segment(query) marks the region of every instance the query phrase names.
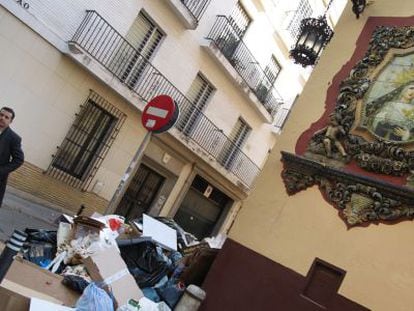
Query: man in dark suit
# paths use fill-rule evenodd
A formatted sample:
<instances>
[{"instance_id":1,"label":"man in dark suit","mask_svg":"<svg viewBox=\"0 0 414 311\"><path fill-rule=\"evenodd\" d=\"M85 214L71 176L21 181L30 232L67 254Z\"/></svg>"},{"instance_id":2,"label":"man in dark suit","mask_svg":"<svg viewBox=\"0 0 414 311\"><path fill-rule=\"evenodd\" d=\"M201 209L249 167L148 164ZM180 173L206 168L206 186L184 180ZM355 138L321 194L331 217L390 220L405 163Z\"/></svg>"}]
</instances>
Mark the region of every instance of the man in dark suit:
<instances>
[{"instance_id":1,"label":"man in dark suit","mask_svg":"<svg viewBox=\"0 0 414 311\"><path fill-rule=\"evenodd\" d=\"M14 132L9 126L12 122L15 116L13 109L6 107L0 108L0 208L2 203L7 184L7 180L9 173L15 170L24 163L24 154L21 148L21 137Z\"/></svg>"}]
</instances>

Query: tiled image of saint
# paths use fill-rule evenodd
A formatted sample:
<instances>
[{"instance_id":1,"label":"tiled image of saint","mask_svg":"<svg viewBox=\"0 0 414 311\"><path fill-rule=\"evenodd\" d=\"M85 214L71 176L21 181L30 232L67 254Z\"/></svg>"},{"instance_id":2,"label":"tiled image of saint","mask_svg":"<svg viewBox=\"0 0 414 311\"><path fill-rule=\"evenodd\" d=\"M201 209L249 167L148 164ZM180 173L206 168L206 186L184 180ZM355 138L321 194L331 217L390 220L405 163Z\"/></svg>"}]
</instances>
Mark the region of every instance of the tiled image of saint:
<instances>
[{"instance_id":1,"label":"tiled image of saint","mask_svg":"<svg viewBox=\"0 0 414 311\"><path fill-rule=\"evenodd\" d=\"M388 55L380 66L373 73L369 78L370 82L370 87L362 102L362 106L361 125L375 137L380 140L404 144L405 143L414 142L414 50L406 51L400 49L390 50Z\"/></svg>"},{"instance_id":2,"label":"tiled image of saint","mask_svg":"<svg viewBox=\"0 0 414 311\"><path fill-rule=\"evenodd\" d=\"M389 141L400 142L414 141L414 81L410 81L375 100L367 106L365 118L366 118L366 126L368 130L376 135L376 136Z\"/></svg>"}]
</instances>

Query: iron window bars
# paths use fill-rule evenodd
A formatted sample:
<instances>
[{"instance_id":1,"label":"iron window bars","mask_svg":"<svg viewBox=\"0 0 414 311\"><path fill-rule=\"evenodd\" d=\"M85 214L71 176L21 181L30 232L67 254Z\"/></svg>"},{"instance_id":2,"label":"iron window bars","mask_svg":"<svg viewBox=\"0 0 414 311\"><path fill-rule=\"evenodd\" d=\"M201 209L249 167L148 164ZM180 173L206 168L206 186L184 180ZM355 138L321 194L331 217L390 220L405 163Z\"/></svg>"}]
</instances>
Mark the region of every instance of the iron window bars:
<instances>
[{"instance_id":1,"label":"iron window bars","mask_svg":"<svg viewBox=\"0 0 414 311\"><path fill-rule=\"evenodd\" d=\"M298 6L287 28L293 40L295 40L298 38L300 30L301 22L303 19L311 16L313 12L312 8L308 0L301 0L301 1Z\"/></svg>"},{"instance_id":2,"label":"iron window bars","mask_svg":"<svg viewBox=\"0 0 414 311\"><path fill-rule=\"evenodd\" d=\"M86 190L102 162L115 139L126 118L125 114L108 102L95 92L91 90L89 96L83 105L81 105L81 109L75 120L53 158L53 159L46 172L55 178L64 181L72 186Z\"/></svg>"}]
</instances>

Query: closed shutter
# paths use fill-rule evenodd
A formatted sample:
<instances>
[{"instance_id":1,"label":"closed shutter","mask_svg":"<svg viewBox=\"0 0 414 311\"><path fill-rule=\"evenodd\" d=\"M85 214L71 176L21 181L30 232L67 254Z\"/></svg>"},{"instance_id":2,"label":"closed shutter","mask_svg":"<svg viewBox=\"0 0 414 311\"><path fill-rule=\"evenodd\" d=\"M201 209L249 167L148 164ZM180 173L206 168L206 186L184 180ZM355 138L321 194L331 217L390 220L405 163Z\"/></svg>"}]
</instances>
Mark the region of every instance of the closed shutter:
<instances>
[{"instance_id":1,"label":"closed shutter","mask_svg":"<svg viewBox=\"0 0 414 311\"><path fill-rule=\"evenodd\" d=\"M203 109L211 95L214 90L214 87L205 79L199 74L198 74L192 84L188 92L187 96L188 98L193 104L201 109Z\"/></svg>"},{"instance_id":2,"label":"closed shutter","mask_svg":"<svg viewBox=\"0 0 414 311\"><path fill-rule=\"evenodd\" d=\"M237 3L230 17L229 18L230 23L235 31L239 37L240 38L242 38L246 32L251 22L251 19L244 8L239 1Z\"/></svg>"},{"instance_id":3,"label":"closed shutter","mask_svg":"<svg viewBox=\"0 0 414 311\"><path fill-rule=\"evenodd\" d=\"M130 29L126 36L127 41L136 48L141 55L148 59L150 58L159 44L163 36L163 34L151 20L147 16L144 12L141 11L133 24Z\"/></svg>"},{"instance_id":4,"label":"closed shutter","mask_svg":"<svg viewBox=\"0 0 414 311\"><path fill-rule=\"evenodd\" d=\"M269 64L266 66L265 71L266 76L272 86L274 84L281 70L281 67L274 56L272 56Z\"/></svg>"},{"instance_id":5,"label":"closed shutter","mask_svg":"<svg viewBox=\"0 0 414 311\"><path fill-rule=\"evenodd\" d=\"M218 157L218 161L227 169L229 169L238 161L240 153L241 154L240 150L246 141L251 129L243 119L239 118L236 123L231 132L229 136L229 141L224 144L223 148Z\"/></svg>"},{"instance_id":6,"label":"closed shutter","mask_svg":"<svg viewBox=\"0 0 414 311\"><path fill-rule=\"evenodd\" d=\"M240 118L239 118L236 123L229 137L229 138L234 144L236 146L240 148L242 147L251 129L248 126L245 121Z\"/></svg>"},{"instance_id":7,"label":"closed shutter","mask_svg":"<svg viewBox=\"0 0 414 311\"><path fill-rule=\"evenodd\" d=\"M188 136L194 128L197 122L199 117L212 95L215 88L200 74L198 74L192 83L188 92L187 97L193 105L182 106L181 117L178 126L179 129L183 131Z\"/></svg>"},{"instance_id":8,"label":"closed shutter","mask_svg":"<svg viewBox=\"0 0 414 311\"><path fill-rule=\"evenodd\" d=\"M163 34L144 12L141 11L134 22L127 34L126 39L128 42L134 49L127 56L123 58L123 71L121 75L121 81L125 81L130 88L134 88L145 69L149 59L150 59L159 45L163 36Z\"/></svg>"}]
</instances>

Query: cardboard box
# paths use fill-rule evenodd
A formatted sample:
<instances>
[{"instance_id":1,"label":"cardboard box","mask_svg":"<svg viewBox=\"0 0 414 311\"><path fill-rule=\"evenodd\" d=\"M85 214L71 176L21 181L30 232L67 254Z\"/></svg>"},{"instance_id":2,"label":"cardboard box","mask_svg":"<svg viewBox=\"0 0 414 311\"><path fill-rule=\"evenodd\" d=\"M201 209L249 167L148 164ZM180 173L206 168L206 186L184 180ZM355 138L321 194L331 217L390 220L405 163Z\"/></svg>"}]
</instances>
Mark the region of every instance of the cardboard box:
<instances>
[{"instance_id":1,"label":"cardboard box","mask_svg":"<svg viewBox=\"0 0 414 311\"><path fill-rule=\"evenodd\" d=\"M30 303L30 307L29 311L76 311L76 309L75 308L71 308L64 306L59 305L48 301L36 298L31 298Z\"/></svg>"},{"instance_id":2,"label":"cardboard box","mask_svg":"<svg viewBox=\"0 0 414 311\"><path fill-rule=\"evenodd\" d=\"M0 310L5 311L28 311L30 306L30 298L24 297L24 296L9 290L2 287L0 287Z\"/></svg>"},{"instance_id":3,"label":"cardboard box","mask_svg":"<svg viewBox=\"0 0 414 311\"><path fill-rule=\"evenodd\" d=\"M26 297L34 297L70 307L74 306L80 296L78 293L68 288L62 284L63 277L41 268L33 263L23 260L22 258L16 257L9 269L1 284L2 287Z\"/></svg>"},{"instance_id":4,"label":"cardboard box","mask_svg":"<svg viewBox=\"0 0 414 311\"><path fill-rule=\"evenodd\" d=\"M126 304L129 299L139 300L143 295L134 278L130 273L117 248L112 247L85 259L84 258L84 263L93 281L102 283L108 285L103 287L108 291L111 291L118 306Z\"/></svg>"}]
</instances>

